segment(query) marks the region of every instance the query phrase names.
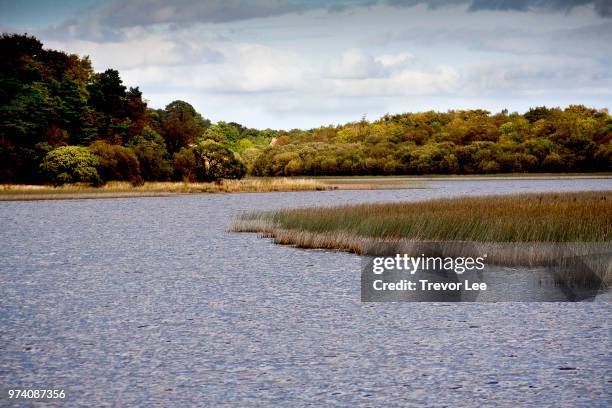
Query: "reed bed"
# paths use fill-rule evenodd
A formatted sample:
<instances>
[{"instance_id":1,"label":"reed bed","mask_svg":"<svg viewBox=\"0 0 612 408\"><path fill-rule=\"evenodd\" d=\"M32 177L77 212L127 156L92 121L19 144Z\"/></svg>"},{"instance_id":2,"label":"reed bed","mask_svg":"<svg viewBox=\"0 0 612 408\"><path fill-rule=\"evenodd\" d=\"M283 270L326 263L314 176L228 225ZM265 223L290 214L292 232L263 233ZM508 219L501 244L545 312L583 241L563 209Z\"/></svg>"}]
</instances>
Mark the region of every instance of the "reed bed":
<instances>
[{"instance_id":1,"label":"reed bed","mask_svg":"<svg viewBox=\"0 0 612 408\"><path fill-rule=\"evenodd\" d=\"M238 232L256 232L265 237L272 237L276 243L300 247L339 250L368 255L386 255L390 248L399 253L417 254L434 249L440 256L475 256L488 255L487 262L500 265L556 265L579 262L595 269L606 282L610 282L612 275L610 259L612 239L612 191L594 192L534 194L449 198L415 202L351 205L323 208L303 208L243 214L233 222L231 229Z\"/></svg>"},{"instance_id":2,"label":"reed bed","mask_svg":"<svg viewBox=\"0 0 612 408\"><path fill-rule=\"evenodd\" d=\"M347 234L351 236L389 240L401 239L443 241L518 242L543 242L612 241L612 191L597 192L533 194L448 198L419 202L384 203L315 208L302 208L244 214L237 221L237 229L256 220L258 226L267 225L287 230L325 234Z\"/></svg>"},{"instance_id":3,"label":"reed bed","mask_svg":"<svg viewBox=\"0 0 612 408\"><path fill-rule=\"evenodd\" d=\"M317 191L328 190L335 188L331 185L310 179L276 178L249 178L240 180L223 180L219 182L202 183L186 182L146 182L142 185L135 186L128 182L110 182L97 188L86 184L69 184L56 187L45 185L16 185L8 184L0 185L0 200L21 200L79 198L130 197L145 196L159 196L175 194L212 193L257 192Z\"/></svg>"}]
</instances>

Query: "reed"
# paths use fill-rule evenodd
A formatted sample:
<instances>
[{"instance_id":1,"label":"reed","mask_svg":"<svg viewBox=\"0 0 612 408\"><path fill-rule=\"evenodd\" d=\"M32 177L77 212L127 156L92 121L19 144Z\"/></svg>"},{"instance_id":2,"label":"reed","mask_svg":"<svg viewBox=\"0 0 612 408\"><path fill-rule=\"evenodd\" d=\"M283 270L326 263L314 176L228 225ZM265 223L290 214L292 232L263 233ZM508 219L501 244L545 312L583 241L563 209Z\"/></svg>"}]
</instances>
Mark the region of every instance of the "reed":
<instances>
[{"instance_id":1,"label":"reed","mask_svg":"<svg viewBox=\"0 0 612 408\"><path fill-rule=\"evenodd\" d=\"M0 185L0 200L34 200L39 199L94 198L157 196L176 194L212 193L263 192L313 191L329 190L335 188L331 185L311 179L277 178L248 178L240 180L223 180L217 183L213 182L208 183L180 182L146 182L142 185L135 186L128 182L110 182L100 187L95 187L85 184L69 184L56 187L44 185L20 185L8 184Z\"/></svg>"},{"instance_id":2,"label":"reed","mask_svg":"<svg viewBox=\"0 0 612 408\"><path fill-rule=\"evenodd\" d=\"M451 198L414 202L368 204L331 207L287 209L268 212L255 212L243 214L234 221L231 230L239 232L257 232L263 236L273 238L275 243L307 248L339 250L368 255L387 255L391 244L397 253L419 254L426 248L434 248L445 256L480 256L488 253L487 263L503 265L551 265L580 258L582 263L594 261L594 267L606 282L610 282L612 275L610 259L612 235L612 191L597 192L532 194Z\"/></svg>"}]
</instances>

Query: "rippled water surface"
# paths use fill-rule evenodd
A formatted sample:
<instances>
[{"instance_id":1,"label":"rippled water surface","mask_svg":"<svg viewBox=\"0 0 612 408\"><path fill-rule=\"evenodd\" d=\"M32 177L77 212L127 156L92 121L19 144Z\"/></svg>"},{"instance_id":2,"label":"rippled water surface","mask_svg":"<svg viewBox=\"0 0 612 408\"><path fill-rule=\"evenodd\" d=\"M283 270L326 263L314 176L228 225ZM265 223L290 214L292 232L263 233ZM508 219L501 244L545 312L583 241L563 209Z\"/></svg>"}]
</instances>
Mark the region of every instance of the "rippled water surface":
<instances>
[{"instance_id":1,"label":"rippled water surface","mask_svg":"<svg viewBox=\"0 0 612 408\"><path fill-rule=\"evenodd\" d=\"M612 189L611 180L576 180L532 180L436 181L429 189L175 196L160 198L0 203L0 382L0 388L66 388L69 405L163 406L258 405L264 406L345 405L524 406L608 406L611 384L610 302L558 303L439 304L435 303L360 303L360 257L348 254L277 246L255 235L226 232L232 218L241 211L295 206L420 199L450 195Z\"/></svg>"}]
</instances>

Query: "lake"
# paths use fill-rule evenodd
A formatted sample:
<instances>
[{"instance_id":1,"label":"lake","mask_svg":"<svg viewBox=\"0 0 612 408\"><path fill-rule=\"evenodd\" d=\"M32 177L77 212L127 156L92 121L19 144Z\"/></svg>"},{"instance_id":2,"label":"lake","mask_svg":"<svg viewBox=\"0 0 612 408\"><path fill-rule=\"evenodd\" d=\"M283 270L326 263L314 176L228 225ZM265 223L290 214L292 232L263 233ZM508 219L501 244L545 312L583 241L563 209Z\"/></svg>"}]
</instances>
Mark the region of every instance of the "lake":
<instances>
[{"instance_id":1,"label":"lake","mask_svg":"<svg viewBox=\"0 0 612 408\"><path fill-rule=\"evenodd\" d=\"M608 406L611 381L610 302L555 303L360 303L360 257L351 254L278 246L253 234L227 233L232 218L243 211L299 206L424 199L459 195L612 189L611 179L537 180L510 179L506 180L431 180L429 189L198 195L130 199L0 202L0 276L2 287L0 319L0 387L65 389L69 405L163 406L252 405L338 405L403 406L407 405Z\"/></svg>"}]
</instances>

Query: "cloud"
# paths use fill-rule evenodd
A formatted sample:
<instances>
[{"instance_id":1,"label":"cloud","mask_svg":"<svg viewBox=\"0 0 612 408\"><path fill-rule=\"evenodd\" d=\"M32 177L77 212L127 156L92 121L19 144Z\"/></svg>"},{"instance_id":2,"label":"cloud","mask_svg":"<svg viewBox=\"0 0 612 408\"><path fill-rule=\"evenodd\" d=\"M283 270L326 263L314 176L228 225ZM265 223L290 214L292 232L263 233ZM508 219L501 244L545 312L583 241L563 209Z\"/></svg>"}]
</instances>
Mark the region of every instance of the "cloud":
<instances>
[{"instance_id":1,"label":"cloud","mask_svg":"<svg viewBox=\"0 0 612 408\"><path fill-rule=\"evenodd\" d=\"M43 37L57 40L68 39L72 39L87 40L99 42L116 42L124 40L125 37L123 32L112 28L102 24L98 18L70 18L57 25L52 25L41 30L38 30Z\"/></svg>"},{"instance_id":2,"label":"cloud","mask_svg":"<svg viewBox=\"0 0 612 408\"><path fill-rule=\"evenodd\" d=\"M612 21L580 18L572 19L562 16L547 19L546 24L536 24L541 20L537 16L527 15L499 17L494 20L483 20L475 15L468 15L461 19L450 20L444 17L445 25L443 29L427 20L417 21L398 29L391 28L384 32L378 32L368 39L370 46L396 46L425 47L431 49L449 49L462 50L462 56L470 55L469 51L484 53L502 53L507 57L520 58L525 55L574 56L586 57L612 63L612 57L608 51L609 45L612 41ZM449 59L449 64L456 53L451 53Z\"/></svg>"},{"instance_id":3,"label":"cloud","mask_svg":"<svg viewBox=\"0 0 612 408\"><path fill-rule=\"evenodd\" d=\"M457 88L459 77L456 69L452 67L443 65L429 71L425 71L417 69L406 69L398 71L387 77L381 78L370 78L358 80L352 79L336 81L334 91L335 96L366 97L411 97L427 95L431 96L436 95L444 95L453 93Z\"/></svg>"},{"instance_id":4,"label":"cloud","mask_svg":"<svg viewBox=\"0 0 612 408\"><path fill-rule=\"evenodd\" d=\"M221 52L215 48L213 52L221 53L222 59L213 63L196 59L175 63L175 57L170 50L168 54L161 48L156 60L148 56L149 63L132 64L120 70L127 84L141 85L145 89L150 87L159 90L189 90L206 93L234 94L287 92L305 87L307 73L304 62L297 54L256 44L225 44ZM110 59L117 52L110 49L99 49L97 54L105 54ZM173 44L168 44L164 49L173 50ZM162 55L169 55L165 59Z\"/></svg>"},{"instance_id":5,"label":"cloud","mask_svg":"<svg viewBox=\"0 0 612 408\"><path fill-rule=\"evenodd\" d=\"M447 64L435 64L408 53L388 54L373 57L363 50L351 49L344 52L340 58L332 66L336 69L335 75L330 76L331 92L334 96L371 98L382 97L452 97L457 98L485 96L504 99L518 98L525 95L542 95L546 93L587 93L603 95L612 95L612 74L607 64L592 58L576 56L552 55L547 56L535 55L523 55L520 59L510 60L469 60L452 66Z\"/></svg>"},{"instance_id":6,"label":"cloud","mask_svg":"<svg viewBox=\"0 0 612 408\"><path fill-rule=\"evenodd\" d=\"M339 0L335 1L285 0L172 0L116 0L110 3L87 7L59 24L51 26L42 31L47 37L57 39L75 38L103 42L115 42L123 40L125 29L162 26L174 30L179 30L191 25L204 24L221 24L263 18L272 18L290 14L295 15L308 12L321 11L331 14L347 13L349 10L368 9L379 6L406 8L422 6L430 10L444 9L453 6L463 6L465 10L472 12L485 11L496 11L500 12L517 11L569 12L579 6L593 6L600 17L612 17L612 0L423 0Z\"/></svg>"},{"instance_id":7,"label":"cloud","mask_svg":"<svg viewBox=\"0 0 612 408\"><path fill-rule=\"evenodd\" d=\"M468 4L469 0L409 0L383 0L379 2L391 6L400 7L412 7L420 5L425 5L431 9L436 9L447 6L451 5L455 5Z\"/></svg>"},{"instance_id":8,"label":"cloud","mask_svg":"<svg viewBox=\"0 0 612 408\"><path fill-rule=\"evenodd\" d=\"M175 0L171 1L163 0L116 0L111 3L91 6L79 11L76 15L59 24L47 28L44 32L47 36L58 39L63 38L73 38L86 39L99 42L106 41L119 41L123 39L125 29L140 27L166 26L175 30L184 28L191 25L203 23L220 23L278 16L290 13L298 13L321 7L314 3L283 0Z\"/></svg>"},{"instance_id":9,"label":"cloud","mask_svg":"<svg viewBox=\"0 0 612 408\"><path fill-rule=\"evenodd\" d=\"M521 11L542 10L568 12L574 8L579 6L592 5L597 13L602 17L612 17L612 2L609 0L472 0L468 10L473 11L487 10L516 11Z\"/></svg>"},{"instance_id":10,"label":"cloud","mask_svg":"<svg viewBox=\"0 0 612 408\"><path fill-rule=\"evenodd\" d=\"M601 17L612 17L612 1L608 0L428 0L365 0L351 1L347 0L333 1L283 0L172 0L121 0L97 6L92 6L60 24L47 29L48 35L62 36L69 35L75 38L84 38L100 41L118 41L122 35L121 29L136 27L147 27L165 24L171 28L182 28L188 25L202 23L223 23L261 18L266 18L317 10L324 10L330 13L341 13L351 8L368 7L379 5L406 8L424 5L433 10L450 6L465 5L467 10L473 12L486 10L491 11L523 11L569 12L576 7L591 5Z\"/></svg>"},{"instance_id":11,"label":"cloud","mask_svg":"<svg viewBox=\"0 0 612 408\"><path fill-rule=\"evenodd\" d=\"M612 84L611 58L608 45L612 40L612 21L599 18L591 6L570 8L546 1L498 2L487 7L476 1L464 0L411 1L385 0L342 1L338 2L285 0L174 2L127 0L121 3L102 5L83 14L83 18L67 21L40 34L45 46L90 56L97 72L110 67L118 69L127 85L140 87L152 107L162 107L176 98L187 100L211 120L234 120L250 126L293 128L354 120L366 113L370 119L386 112L477 107L493 110L505 107L518 110L541 104L585 103L599 108L610 102ZM256 11L248 6L261 5Z\"/></svg>"},{"instance_id":12,"label":"cloud","mask_svg":"<svg viewBox=\"0 0 612 408\"><path fill-rule=\"evenodd\" d=\"M192 64L218 64L224 62L225 56L220 50L220 46L201 43L193 38L186 40L182 38L175 38L162 33L152 33L139 29L131 29L125 31L120 41L112 42L99 42L88 40L52 40L44 42L46 47L65 50L81 55L90 55L94 57L93 62L96 69L101 70L112 68L122 70L136 67L151 66L165 67Z\"/></svg>"},{"instance_id":13,"label":"cloud","mask_svg":"<svg viewBox=\"0 0 612 408\"><path fill-rule=\"evenodd\" d=\"M412 7L417 5L424 4L433 9L451 5L468 4L468 10L473 12L486 10L491 11L520 11L524 12L536 10L541 11L570 12L574 7L592 5L599 16L608 18L612 16L612 2L609 0L435 0L431 1L421 0L383 0L387 5L402 7Z\"/></svg>"},{"instance_id":14,"label":"cloud","mask_svg":"<svg viewBox=\"0 0 612 408\"><path fill-rule=\"evenodd\" d=\"M445 65L434 66L426 61L415 58L412 54L403 52L398 54L387 54L373 57L361 50L351 49L344 52L339 59L333 62L330 76L333 94L339 96L398 96L433 95L451 92L455 89L459 77L455 68Z\"/></svg>"},{"instance_id":15,"label":"cloud","mask_svg":"<svg viewBox=\"0 0 612 408\"><path fill-rule=\"evenodd\" d=\"M228 71L218 72L219 78L213 89L220 92L270 92L283 91L303 88L306 84L307 64L297 53L277 49L257 44L238 44L230 52Z\"/></svg>"},{"instance_id":16,"label":"cloud","mask_svg":"<svg viewBox=\"0 0 612 408\"><path fill-rule=\"evenodd\" d=\"M552 93L574 94L585 90L612 95L612 73L603 65L590 59L570 57L547 57L533 56L524 58L519 62L508 64L501 62L477 62L466 65L462 70L462 89L466 92L477 94L515 97L522 95L530 95Z\"/></svg>"},{"instance_id":17,"label":"cloud","mask_svg":"<svg viewBox=\"0 0 612 408\"><path fill-rule=\"evenodd\" d=\"M360 79L377 77L385 75L385 66L379 61L375 59L363 51L358 49L349 49L342 53L339 58L334 59L329 66L329 77L339 79Z\"/></svg>"},{"instance_id":18,"label":"cloud","mask_svg":"<svg viewBox=\"0 0 612 408\"><path fill-rule=\"evenodd\" d=\"M205 1L177 0L170 2L163 0L128 0L126 1L116 1L100 9L100 21L108 26L117 28L138 25L145 26L159 24L187 24L197 22L204 23L208 22L217 23L274 16L296 12L301 12L317 6L306 2L293 2L281 0L209 0Z\"/></svg>"},{"instance_id":19,"label":"cloud","mask_svg":"<svg viewBox=\"0 0 612 408\"><path fill-rule=\"evenodd\" d=\"M347 1L267 0L176 0L169 2L165 0L121 0L99 8L96 12L102 25L114 28L130 27L136 25L143 26L163 24L219 23L277 16L293 13L300 13L315 9L324 9L330 12L342 12L348 8L362 6L369 7L376 4L388 5L398 7L413 7L419 5L425 5L431 9L454 5L467 4L469 11L491 10L508 11L523 11L538 10L567 12L578 6L593 5L596 11L603 17L610 17L612 13L612 3L608 0L375 0Z\"/></svg>"}]
</instances>

